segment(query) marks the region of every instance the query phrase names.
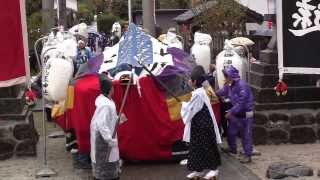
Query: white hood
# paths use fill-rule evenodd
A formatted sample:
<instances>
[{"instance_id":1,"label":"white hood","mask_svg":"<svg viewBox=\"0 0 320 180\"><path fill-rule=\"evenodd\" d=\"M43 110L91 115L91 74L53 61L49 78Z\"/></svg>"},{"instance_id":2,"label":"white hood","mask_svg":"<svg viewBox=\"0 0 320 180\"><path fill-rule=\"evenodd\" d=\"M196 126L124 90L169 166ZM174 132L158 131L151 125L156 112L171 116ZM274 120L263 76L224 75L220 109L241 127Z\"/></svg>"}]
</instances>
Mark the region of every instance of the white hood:
<instances>
[{"instance_id":1,"label":"white hood","mask_svg":"<svg viewBox=\"0 0 320 180\"><path fill-rule=\"evenodd\" d=\"M208 34L197 32L196 32L194 36L194 42L198 44L205 45L209 45L212 41L212 37Z\"/></svg>"}]
</instances>

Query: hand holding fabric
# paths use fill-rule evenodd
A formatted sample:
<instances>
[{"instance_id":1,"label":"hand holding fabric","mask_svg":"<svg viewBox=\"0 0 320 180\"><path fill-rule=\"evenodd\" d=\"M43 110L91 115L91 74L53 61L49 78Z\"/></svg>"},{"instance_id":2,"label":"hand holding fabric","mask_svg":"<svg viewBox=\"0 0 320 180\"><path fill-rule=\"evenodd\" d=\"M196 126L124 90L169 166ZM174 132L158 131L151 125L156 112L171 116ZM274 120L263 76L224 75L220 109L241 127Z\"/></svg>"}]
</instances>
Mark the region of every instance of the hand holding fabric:
<instances>
[{"instance_id":1,"label":"hand holding fabric","mask_svg":"<svg viewBox=\"0 0 320 180\"><path fill-rule=\"evenodd\" d=\"M123 113L121 113L120 118L120 124L124 123L128 120L125 114Z\"/></svg>"}]
</instances>

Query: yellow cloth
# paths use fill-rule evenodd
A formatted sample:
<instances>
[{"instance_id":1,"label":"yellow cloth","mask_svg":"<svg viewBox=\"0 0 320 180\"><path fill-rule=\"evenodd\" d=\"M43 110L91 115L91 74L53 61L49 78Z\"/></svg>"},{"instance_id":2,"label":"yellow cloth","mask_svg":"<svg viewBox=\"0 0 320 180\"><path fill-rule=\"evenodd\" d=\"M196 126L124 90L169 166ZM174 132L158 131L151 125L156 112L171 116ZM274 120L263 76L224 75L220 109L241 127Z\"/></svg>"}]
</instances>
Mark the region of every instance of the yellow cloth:
<instances>
[{"instance_id":1,"label":"yellow cloth","mask_svg":"<svg viewBox=\"0 0 320 180\"><path fill-rule=\"evenodd\" d=\"M62 101L58 103L53 105L51 113L51 117L54 118L61 116L65 113L65 101Z\"/></svg>"},{"instance_id":2,"label":"yellow cloth","mask_svg":"<svg viewBox=\"0 0 320 180\"><path fill-rule=\"evenodd\" d=\"M166 100L170 117L173 122L177 121L181 119L181 113L180 115L182 105L181 102L176 102L178 101L174 98L171 98ZM205 90L210 100L210 103L213 104L219 103L219 100L216 94L213 90L211 86L206 86ZM190 99L192 95L190 91L190 93L177 97L182 101L188 102Z\"/></svg>"},{"instance_id":3,"label":"yellow cloth","mask_svg":"<svg viewBox=\"0 0 320 180\"><path fill-rule=\"evenodd\" d=\"M210 100L211 104L215 104L219 102L219 101L218 97L214 91L211 86L209 86L205 88L207 94Z\"/></svg>"},{"instance_id":4,"label":"yellow cloth","mask_svg":"<svg viewBox=\"0 0 320 180\"><path fill-rule=\"evenodd\" d=\"M67 97L65 101L57 102L59 103L54 104L52 108L51 117L54 118L61 116L66 112L66 109L72 109L74 106L74 87L72 86L68 86L67 93Z\"/></svg>"},{"instance_id":5,"label":"yellow cloth","mask_svg":"<svg viewBox=\"0 0 320 180\"><path fill-rule=\"evenodd\" d=\"M67 109L72 109L74 106L74 86L69 85L67 91L66 105L65 105Z\"/></svg>"},{"instance_id":6,"label":"yellow cloth","mask_svg":"<svg viewBox=\"0 0 320 180\"><path fill-rule=\"evenodd\" d=\"M180 115L181 110L181 106L182 106L181 102L178 102L175 98L171 98L166 100L170 117L173 122L177 121L181 119L181 113ZM189 101L192 95L191 92L190 93L177 97L182 101Z\"/></svg>"}]
</instances>

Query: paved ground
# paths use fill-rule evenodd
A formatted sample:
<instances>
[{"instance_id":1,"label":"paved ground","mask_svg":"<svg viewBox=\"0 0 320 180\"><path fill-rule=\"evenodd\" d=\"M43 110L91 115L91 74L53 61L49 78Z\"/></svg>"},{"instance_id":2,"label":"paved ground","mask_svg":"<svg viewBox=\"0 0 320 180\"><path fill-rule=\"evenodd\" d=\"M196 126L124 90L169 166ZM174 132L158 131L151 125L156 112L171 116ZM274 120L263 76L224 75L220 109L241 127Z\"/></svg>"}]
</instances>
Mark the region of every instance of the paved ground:
<instances>
[{"instance_id":1,"label":"paved ground","mask_svg":"<svg viewBox=\"0 0 320 180\"><path fill-rule=\"evenodd\" d=\"M185 177L187 173L185 166L182 166L177 163L136 163L134 164L125 162L121 179L124 180L177 180L186 179ZM64 145L64 138L60 138L56 139L48 139L48 162L49 166L59 173L56 177L46 178L39 178L45 180L92 180L91 173L90 171L79 170L75 170L72 165L71 155L65 151ZM41 168L42 160L42 140L41 138L38 147L38 156L26 158L16 157L4 161L0 161L0 180L34 180L36 172ZM259 180L259 178L233 158L226 155L222 155L223 164L220 170L220 180ZM40 131L41 124L39 120L41 116L38 112L35 117L37 127ZM52 122L48 126L50 132L60 130Z\"/></svg>"},{"instance_id":2,"label":"paved ground","mask_svg":"<svg viewBox=\"0 0 320 180\"><path fill-rule=\"evenodd\" d=\"M124 168L124 172L122 178L122 179L127 180L134 180L138 179L145 180L177 180L186 179L185 177L188 172L186 171L186 167L171 163L171 164L161 163L163 164L140 164L130 165ZM238 162L232 158L224 155L222 157L223 164L220 170L221 173L219 179L222 180L258 180L260 179L256 176L249 170L243 166Z\"/></svg>"},{"instance_id":3,"label":"paved ground","mask_svg":"<svg viewBox=\"0 0 320 180\"><path fill-rule=\"evenodd\" d=\"M320 169L320 143L313 144L289 144L273 145L257 146L256 149L261 152L262 156L255 156L252 163L247 166L249 168L256 174L264 180L266 175L266 170L268 166L274 163L281 162L292 162L300 164L306 166L311 167L314 171L314 175L310 177L304 177L300 179L295 178L291 180L320 180L320 176L317 174Z\"/></svg>"}]
</instances>

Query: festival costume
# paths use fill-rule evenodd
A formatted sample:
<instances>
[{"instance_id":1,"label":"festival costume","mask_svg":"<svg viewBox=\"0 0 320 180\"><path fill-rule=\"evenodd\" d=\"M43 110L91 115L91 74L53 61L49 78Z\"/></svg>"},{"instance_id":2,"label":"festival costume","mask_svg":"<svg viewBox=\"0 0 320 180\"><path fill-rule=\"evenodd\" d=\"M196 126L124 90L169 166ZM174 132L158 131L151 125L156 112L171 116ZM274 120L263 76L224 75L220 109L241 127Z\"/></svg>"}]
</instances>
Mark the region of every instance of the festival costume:
<instances>
[{"instance_id":1,"label":"festival costume","mask_svg":"<svg viewBox=\"0 0 320 180\"><path fill-rule=\"evenodd\" d=\"M211 170L216 170L221 163L220 156L217 146L217 143L221 143L221 139L219 131L211 105L208 97L204 88L199 88L192 92L192 99L188 102L183 102L181 112L182 118L185 124L183 140L190 143L189 148L189 153L188 162L187 166L190 171L201 172L208 169Z\"/></svg>"},{"instance_id":2,"label":"festival costume","mask_svg":"<svg viewBox=\"0 0 320 180\"><path fill-rule=\"evenodd\" d=\"M95 102L96 106L96 110L92 119L90 127L90 131L91 135L90 139L91 143L91 158L93 170L93 176L96 178L101 180L114 179L119 177L120 170L119 157L119 150L117 140L112 138L113 131L115 131L115 128L117 119L116 108L114 102L108 98L101 94L97 98ZM107 157L107 153L110 148L111 152L109 157Z\"/></svg>"},{"instance_id":3,"label":"festival costume","mask_svg":"<svg viewBox=\"0 0 320 180\"><path fill-rule=\"evenodd\" d=\"M222 96L230 98L231 103L233 107L228 111L231 116L229 120L228 133L228 143L231 153L237 153L237 149L236 140L238 133L240 133L243 148L246 156L251 158L253 148L252 141L252 130L253 118L254 102L254 98L251 90L249 85L244 80L240 80L240 77L237 70L232 66L230 66L223 70L224 74L228 77L234 81L231 85L227 84L220 90L216 92L218 96L222 97Z\"/></svg>"}]
</instances>

